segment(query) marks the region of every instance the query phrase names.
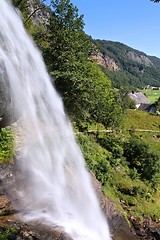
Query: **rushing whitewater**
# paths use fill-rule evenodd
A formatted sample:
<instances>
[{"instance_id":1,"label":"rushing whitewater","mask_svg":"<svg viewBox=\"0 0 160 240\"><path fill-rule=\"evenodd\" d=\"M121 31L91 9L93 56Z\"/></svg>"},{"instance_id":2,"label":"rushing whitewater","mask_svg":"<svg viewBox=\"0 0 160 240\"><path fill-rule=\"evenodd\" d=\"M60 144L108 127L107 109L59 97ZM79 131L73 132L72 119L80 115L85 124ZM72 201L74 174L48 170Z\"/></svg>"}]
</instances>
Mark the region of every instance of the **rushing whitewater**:
<instances>
[{"instance_id":1,"label":"rushing whitewater","mask_svg":"<svg viewBox=\"0 0 160 240\"><path fill-rule=\"evenodd\" d=\"M18 194L22 201L26 220L33 220L37 219L48 224L61 226L67 232L76 240L109 240L110 236L107 223L101 211L96 197L91 185L89 175L85 168L83 157L79 148L76 143L70 122L65 115L61 99L53 87L50 80L40 53L35 46L25 31L21 20L16 11L7 0L1 0L0 7L0 60L3 64L9 81L11 92L11 98L14 104L16 115L22 117L25 139L20 156L19 164L26 179L25 188Z\"/></svg>"}]
</instances>

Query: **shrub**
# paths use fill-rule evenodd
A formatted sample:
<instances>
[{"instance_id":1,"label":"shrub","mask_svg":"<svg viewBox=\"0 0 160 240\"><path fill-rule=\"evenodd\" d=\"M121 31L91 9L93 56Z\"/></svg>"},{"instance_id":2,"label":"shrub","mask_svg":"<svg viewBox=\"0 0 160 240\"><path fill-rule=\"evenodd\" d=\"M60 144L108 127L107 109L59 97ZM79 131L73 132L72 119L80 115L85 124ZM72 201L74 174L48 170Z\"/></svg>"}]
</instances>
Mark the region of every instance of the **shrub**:
<instances>
[{"instance_id":1,"label":"shrub","mask_svg":"<svg viewBox=\"0 0 160 240\"><path fill-rule=\"evenodd\" d=\"M148 145L140 140L135 138L131 139L130 140L130 141L124 144L124 156L125 156L130 168L134 169L135 168L140 175L141 177L141 179L145 179L151 181L155 178L155 175L159 174L160 160L160 159L159 155L153 152L151 152Z\"/></svg>"},{"instance_id":2,"label":"shrub","mask_svg":"<svg viewBox=\"0 0 160 240\"><path fill-rule=\"evenodd\" d=\"M18 233L18 229L15 229L17 228L10 226L12 227L1 229L0 230L0 240L17 239L16 238L16 234Z\"/></svg>"},{"instance_id":3,"label":"shrub","mask_svg":"<svg viewBox=\"0 0 160 240\"><path fill-rule=\"evenodd\" d=\"M120 164L120 163L123 159L123 149L122 142L118 137L114 136L111 135L113 134L104 133L106 134L99 134L98 138L97 139L98 143L108 151L112 154L112 158L110 158L110 163L112 166L116 166Z\"/></svg>"},{"instance_id":4,"label":"shrub","mask_svg":"<svg viewBox=\"0 0 160 240\"><path fill-rule=\"evenodd\" d=\"M96 177L102 184L103 185L105 184L108 179L110 174L109 175L110 171L110 164L108 160L107 159L108 156L105 156L107 157L100 160L102 161L98 161L96 165L95 166L94 171L96 175ZM110 156L109 157L110 159Z\"/></svg>"},{"instance_id":5,"label":"shrub","mask_svg":"<svg viewBox=\"0 0 160 240\"><path fill-rule=\"evenodd\" d=\"M89 136L81 133L79 134L78 135L78 141L81 147L87 166L90 170L94 172L98 180L101 181L102 185L104 185L107 180L109 176L110 170L111 169L110 164L112 158L112 154L106 150L104 149L97 143L92 139L92 136Z\"/></svg>"},{"instance_id":6,"label":"shrub","mask_svg":"<svg viewBox=\"0 0 160 240\"><path fill-rule=\"evenodd\" d=\"M3 128L2 128L0 132L0 162L7 162L11 160L14 154L14 134L12 130L11 129Z\"/></svg>"}]
</instances>

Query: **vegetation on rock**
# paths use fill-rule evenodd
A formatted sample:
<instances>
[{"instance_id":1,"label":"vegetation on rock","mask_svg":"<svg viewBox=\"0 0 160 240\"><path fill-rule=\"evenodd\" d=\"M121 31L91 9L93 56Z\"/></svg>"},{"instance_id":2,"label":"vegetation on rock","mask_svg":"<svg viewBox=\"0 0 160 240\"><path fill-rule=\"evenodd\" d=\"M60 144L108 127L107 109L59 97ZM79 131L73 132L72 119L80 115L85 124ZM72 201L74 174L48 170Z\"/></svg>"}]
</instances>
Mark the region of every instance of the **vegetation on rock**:
<instances>
[{"instance_id":1,"label":"vegetation on rock","mask_svg":"<svg viewBox=\"0 0 160 240\"><path fill-rule=\"evenodd\" d=\"M0 131L0 163L5 162L11 162L13 160L14 150L14 134L12 130L11 129L3 128Z\"/></svg>"}]
</instances>

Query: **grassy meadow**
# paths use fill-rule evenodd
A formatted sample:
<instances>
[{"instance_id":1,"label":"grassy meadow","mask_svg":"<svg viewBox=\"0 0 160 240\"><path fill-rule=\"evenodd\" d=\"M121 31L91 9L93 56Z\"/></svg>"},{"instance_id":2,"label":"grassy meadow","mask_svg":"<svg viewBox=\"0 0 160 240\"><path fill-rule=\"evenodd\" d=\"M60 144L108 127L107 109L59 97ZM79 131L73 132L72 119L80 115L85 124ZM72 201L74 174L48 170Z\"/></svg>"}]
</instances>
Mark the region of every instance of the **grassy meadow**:
<instances>
[{"instance_id":1,"label":"grassy meadow","mask_svg":"<svg viewBox=\"0 0 160 240\"><path fill-rule=\"evenodd\" d=\"M160 116L155 115L147 112L136 110L128 110L125 117L124 122L124 129L134 131L137 136L145 142L150 145L150 148L154 151L158 152L160 155Z\"/></svg>"},{"instance_id":2,"label":"grassy meadow","mask_svg":"<svg viewBox=\"0 0 160 240\"><path fill-rule=\"evenodd\" d=\"M147 97L151 102L151 103L155 103L155 101L157 101L160 96L160 89L158 90L146 89L148 90L144 90L142 91Z\"/></svg>"},{"instance_id":3,"label":"grassy meadow","mask_svg":"<svg viewBox=\"0 0 160 240\"><path fill-rule=\"evenodd\" d=\"M160 131L160 116L158 116L154 114L149 113L144 111L136 110L129 109L128 111L127 109L126 115L124 119L124 128L127 130L135 130L137 129L155 131Z\"/></svg>"}]
</instances>

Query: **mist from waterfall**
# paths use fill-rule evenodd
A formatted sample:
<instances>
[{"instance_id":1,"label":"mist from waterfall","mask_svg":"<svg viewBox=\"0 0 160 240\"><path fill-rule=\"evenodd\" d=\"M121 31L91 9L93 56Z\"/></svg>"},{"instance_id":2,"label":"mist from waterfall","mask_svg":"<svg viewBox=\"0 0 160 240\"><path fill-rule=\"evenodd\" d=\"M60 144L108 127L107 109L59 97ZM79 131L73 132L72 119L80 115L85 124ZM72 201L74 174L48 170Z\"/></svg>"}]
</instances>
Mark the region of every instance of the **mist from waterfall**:
<instances>
[{"instance_id":1,"label":"mist from waterfall","mask_svg":"<svg viewBox=\"0 0 160 240\"><path fill-rule=\"evenodd\" d=\"M25 220L39 220L47 224L60 226L76 240L109 240L110 236L108 226L105 218L102 213L96 196L92 186L89 174L85 168L84 160L81 152L75 140L71 124L65 114L62 101L53 86L40 53L24 29L23 24L16 10L13 8L8 0L1 0L0 11L0 62L3 62L11 90L11 95L15 108L16 115L21 117L23 124L23 129L25 138L23 146L21 148L20 158L18 163L26 180L25 187L19 194L19 198L21 198L23 206L23 216Z\"/></svg>"}]
</instances>

